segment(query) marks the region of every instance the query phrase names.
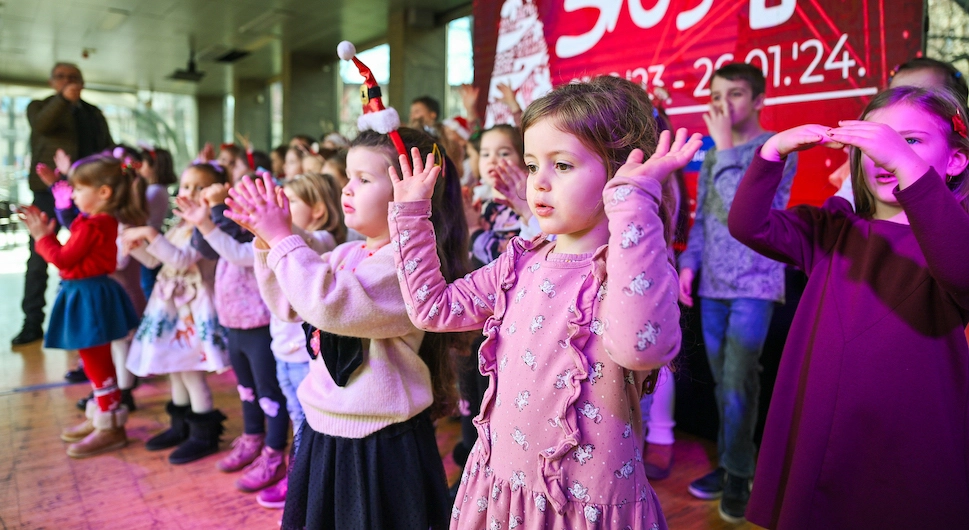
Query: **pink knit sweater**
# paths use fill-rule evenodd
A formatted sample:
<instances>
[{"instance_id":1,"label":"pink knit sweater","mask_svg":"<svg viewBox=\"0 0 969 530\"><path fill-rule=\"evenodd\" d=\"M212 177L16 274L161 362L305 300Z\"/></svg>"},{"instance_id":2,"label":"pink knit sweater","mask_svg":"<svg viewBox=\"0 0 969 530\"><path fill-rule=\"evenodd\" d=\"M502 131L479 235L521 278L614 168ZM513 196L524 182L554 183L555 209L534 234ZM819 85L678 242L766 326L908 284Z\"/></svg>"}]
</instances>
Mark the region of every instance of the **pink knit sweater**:
<instances>
[{"instance_id":1,"label":"pink knit sweater","mask_svg":"<svg viewBox=\"0 0 969 530\"><path fill-rule=\"evenodd\" d=\"M396 276L392 249L388 245L372 253L359 241L348 242L321 256L308 247L301 237L294 235L283 240L270 251L255 250L255 270L262 296L273 313L284 320L291 321L298 317L322 330L339 335L364 338L365 360L343 388L332 380L322 358L310 361L310 373L298 389L298 396L310 427L323 434L351 438L362 438L392 424L406 421L432 405L433 397L429 370L417 353L425 333L414 326L407 315Z\"/></svg>"}]
</instances>

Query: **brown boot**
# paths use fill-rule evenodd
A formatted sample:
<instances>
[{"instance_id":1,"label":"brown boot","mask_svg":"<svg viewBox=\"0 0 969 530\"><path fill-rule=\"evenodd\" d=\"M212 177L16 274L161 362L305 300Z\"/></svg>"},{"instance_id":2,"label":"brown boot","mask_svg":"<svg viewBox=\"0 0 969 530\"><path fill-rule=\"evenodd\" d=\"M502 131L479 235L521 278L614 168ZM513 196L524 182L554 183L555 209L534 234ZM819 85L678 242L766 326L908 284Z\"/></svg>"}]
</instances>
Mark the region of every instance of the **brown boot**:
<instances>
[{"instance_id":1,"label":"brown boot","mask_svg":"<svg viewBox=\"0 0 969 530\"><path fill-rule=\"evenodd\" d=\"M673 463L673 451L674 445L652 444L647 442L646 447L646 453L644 461L645 475L652 480L659 480L667 478L670 474Z\"/></svg>"},{"instance_id":2,"label":"brown boot","mask_svg":"<svg viewBox=\"0 0 969 530\"><path fill-rule=\"evenodd\" d=\"M66 442L73 443L81 441L95 430L93 423L93 417L97 407L96 401L92 399L87 402L85 412L86 420L82 423L78 425L64 429L61 434L61 439Z\"/></svg>"},{"instance_id":3,"label":"brown boot","mask_svg":"<svg viewBox=\"0 0 969 530\"><path fill-rule=\"evenodd\" d=\"M123 406L108 412L96 411L92 421L95 430L82 440L69 446L67 452L68 456L75 458L84 458L121 448L127 445L127 440L124 425L127 419L127 409Z\"/></svg>"}]
</instances>

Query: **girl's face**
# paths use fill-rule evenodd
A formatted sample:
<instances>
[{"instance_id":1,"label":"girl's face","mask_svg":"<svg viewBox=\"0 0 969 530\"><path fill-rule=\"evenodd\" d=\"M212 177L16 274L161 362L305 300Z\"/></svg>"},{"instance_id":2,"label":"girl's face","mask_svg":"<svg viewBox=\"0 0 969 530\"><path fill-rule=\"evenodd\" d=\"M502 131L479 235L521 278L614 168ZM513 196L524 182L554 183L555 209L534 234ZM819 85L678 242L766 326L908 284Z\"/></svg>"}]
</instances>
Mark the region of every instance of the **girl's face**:
<instances>
[{"instance_id":1,"label":"girl's face","mask_svg":"<svg viewBox=\"0 0 969 530\"><path fill-rule=\"evenodd\" d=\"M284 178L287 179L291 178L301 173L302 169L302 161L298 154L293 150L288 150L286 156L284 166Z\"/></svg>"},{"instance_id":2,"label":"girl's face","mask_svg":"<svg viewBox=\"0 0 969 530\"><path fill-rule=\"evenodd\" d=\"M370 238L376 239L389 236L389 230L387 216L388 204L393 198L393 186L388 175L388 168L391 167L390 152L386 149L363 147L355 147L349 150L347 161L347 172L349 180L342 190L342 204L346 226L353 229Z\"/></svg>"},{"instance_id":3,"label":"girl's face","mask_svg":"<svg viewBox=\"0 0 969 530\"><path fill-rule=\"evenodd\" d=\"M237 158L231 168L230 177L231 175L231 181L233 185L235 184L250 170L248 166L247 161L241 158Z\"/></svg>"},{"instance_id":4,"label":"girl's face","mask_svg":"<svg viewBox=\"0 0 969 530\"><path fill-rule=\"evenodd\" d=\"M277 176L280 176L284 174L284 168L285 162L284 158L280 157L276 151L272 151L270 154L271 163L272 167L272 173Z\"/></svg>"},{"instance_id":5,"label":"girl's face","mask_svg":"<svg viewBox=\"0 0 969 530\"><path fill-rule=\"evenodd\" d=\"M326 216L327 212L325 206L319 207L312 207L303 201L289 188L284 188L284 192L289 201L292 220L293 224L304 230L313 230L315 227L325 223Z\"/></svg>"},{"instance_id":6,"label":"girl's face","mask_svg":"<svg viewBox=\"0 0 969 530\"><path fill-rule=\"evenodd\" d=\"M916 154L933 167L941 178L961 173L966 165L966 155L960 151L951 147L947 140L952 126L933 115L909 104L903 102L876 110L868 114L866 121L888 125L902 136ZM900 207L893 190L898 186L896 177L884 169L877 167L869 157L862 153L861 162L865 182L875 199L876 203L893 208Z\"/></svg>"},{"instance_id":7,"label":"girl's face","mask_svg":"<svg viewBox=\"0 0 969 530\"><path fill-rule=\"evenodd\" d=\"M146 160L139 169L138 172L148 183L153 183L157 181L157 174L154 167L148 162Z\"/></svg>"},{"instance_id":8,"label":"girl's face","mask_svg":"<svg viewBox=\"0 0 969 530\"><path fill-rule=\"evenodd\" d=\"M235 165L236 159L230 151L226 150L220 150L219 154L217 158L217 163L223 168L227 171L231 171L234 165Z\"/></svg>"},{"instance_id":9,"label":"girl's face","mask_svg":"<svg viewBox=\"0 0 969 530\"><path fill-rule=\"evenodd\" d=\"M194 201L198 201L203 189L214 183L214 180L206 173L193 168L189 168L182 173L179 184L178 197L190 199Z\"/></svg>"},{"instance_id":10,"label":"girl's face","mask_svg":"<svg viewBox=\"0 0 969 530\"><path fill-rule=\"evenodd\" d=\"M321 157L315 156L307 156L302 158L301 165L301 169L303 174L310 173L320 173L323 166L323 161Z\"/></svg>"},{"instance_id":11,"label":"girl's face","mask_svg":"<svg viewBox=\"0 0 969 530\"><path fill-rule=\"evenodd\" d=\"M492 172L500 159L506 159L512 166L523 167L523 161L508 135L501 131L491 131L484 134L481 138L480 150L478 160L480 177L482 181L491 186L495 185L495 178Z\"/></svg>"},{"instance_id":12,"label":"girl's face","mask_svg":"<svg viewBox=\"0 0 969 530\"><path fill-rule=\"evenodd\" d=\"M323 165L320 172L325 174L329 174L334 177L341 188L346 185L348 180L346 175L340 167L335 163L328 160Z\"/></svg>"},{"instance_id":13,"label":"girl's face","mask_svg":"<svg viewBox=\"0 0 969 530\"><path fill-rule=\"evenodd\" d=\"M101 211L110 197L112 192L111 188L105 185L99 186L95 186L77 183L73 187L72 198L79 211L89 215L97 213Z\"/></svg>"},{"instance_id":14,"label":"girl's face","mask_svg":"<svg viewBox=\"0 0 969 530\"><path fill-rule=\"evenodd\" d=\"M586 238L591 232L601 236L601 230L607 230L602 194L607 178L605 167L598 155L588 149L575 136L557 129L551 120L545 119L538 122L527 130L524 135L526 150L524 160L529 174L526 189L527 201L543 232L558 235L558 247L569 247L581 252L591 252L600 244L585 248L599 240Z\"/></svg>"}]
</instances>

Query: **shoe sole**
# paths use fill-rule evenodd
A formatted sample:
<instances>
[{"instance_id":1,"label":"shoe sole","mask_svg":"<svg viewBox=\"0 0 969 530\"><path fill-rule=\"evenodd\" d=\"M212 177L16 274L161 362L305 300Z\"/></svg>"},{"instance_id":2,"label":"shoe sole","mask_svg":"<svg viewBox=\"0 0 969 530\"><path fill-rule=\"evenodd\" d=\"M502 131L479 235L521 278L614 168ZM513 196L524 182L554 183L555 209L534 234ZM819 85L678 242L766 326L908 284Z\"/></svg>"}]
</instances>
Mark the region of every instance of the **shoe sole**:
<instances>
[{"instance_id":1,"label":"shoe sole","mask_svg":"<svg viewBox=\"0 0 969 530\"><path fill-rule=\"evenodd\" d=\"M718 511L721 519L729 523L734 524L740 524L746 522L745 516L736 517L730 515L723 511L722 507L718 507Z\"/></svg>"},{"instance_id":2,"label":"shoe sole","mask_svg":"<svg viewBox=\"0 0 969 530\"><path fill-rule=\"evenodd\" d=\"M86 439L87 434L83 435L85 436L75 437L67 436L62 434L60 437L61 440L68 443L76 443L82 441L85 437Z\"/></svg>"},{"instance_id":3,"label":"shoe sole","mask_svg":"<svg viewBox=\"0 0 969 530\"><path fill-rule=\"evenodd\" d=\"M72 454L69 449L67 453L71 458L82 459L99 455L107 452L112 451L123 448L128 445L128 439L103 448L95 452L79 454Z\"/></svg>"},{"instance_id":4,"label":"shoe sole","mask_svg":"<svg viewBox=\"0 0 969 530\"><path fill-rule=\"evenodd\" d=\"M215 449L215 450L194 456L191 458L185 459L181 459L173 460L170 456L169 459L170 464L176 465L180 465L190 463L201 459L217 453L219 449Z\"/></svg>"},{"instance_id":5,"label":"shoe sole","mask_svg":"<svg viewBox=\"0 0 969 530\"><path fill-rule=\"evenodd\" d=\"M688 486L688 491L695 497L704 500L712 500L719 499L722 495L722 491L716 492L709 492L700 490L695 488L691 485L692 486Z\"/></svg>"},{"instance_id":6,"label":"shoe sole","mask_svg":"<svg viewBox=\"0 0 969 530\"><path fill-rule=\"evenodd\" d=\"M257 497L257 503L261 506L268 509L280 509L284 508L285 504L285 500L281 501L265 501L262 499Z\"/></svg>"}]
</instances>

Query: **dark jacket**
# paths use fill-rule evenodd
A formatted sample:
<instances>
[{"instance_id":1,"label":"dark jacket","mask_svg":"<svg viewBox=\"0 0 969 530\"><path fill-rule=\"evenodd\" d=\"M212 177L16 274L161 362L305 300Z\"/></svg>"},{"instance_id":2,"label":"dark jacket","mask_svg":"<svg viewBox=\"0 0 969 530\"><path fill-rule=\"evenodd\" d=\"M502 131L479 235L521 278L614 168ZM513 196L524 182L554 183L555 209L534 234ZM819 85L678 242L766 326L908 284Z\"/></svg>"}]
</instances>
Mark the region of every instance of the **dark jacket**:
<instances>
[{"instance_id":1,"label":"dark jacket","mask_svg":"<svg viewBox=\"0 0 969 530\"><path fill-rule=\"evenodd\" d=\"M30 188L34 191L45 191L49 189L38 176L35 169L37 163L43 163L54 167L53 157L57 149L62 149L74 160L94 153L78 153L77 124L71 102L57 94L43 100L34 100L27 106L27 117L31 127L31 165L29 179ZM80 100L79 105L83 106L87 114L95 118L94 127L96 134L93 144L97 152L113 145L107 122L100 110L86 102Z\"/></svg>"}]
</instances>

